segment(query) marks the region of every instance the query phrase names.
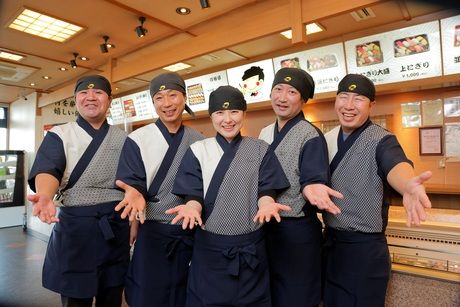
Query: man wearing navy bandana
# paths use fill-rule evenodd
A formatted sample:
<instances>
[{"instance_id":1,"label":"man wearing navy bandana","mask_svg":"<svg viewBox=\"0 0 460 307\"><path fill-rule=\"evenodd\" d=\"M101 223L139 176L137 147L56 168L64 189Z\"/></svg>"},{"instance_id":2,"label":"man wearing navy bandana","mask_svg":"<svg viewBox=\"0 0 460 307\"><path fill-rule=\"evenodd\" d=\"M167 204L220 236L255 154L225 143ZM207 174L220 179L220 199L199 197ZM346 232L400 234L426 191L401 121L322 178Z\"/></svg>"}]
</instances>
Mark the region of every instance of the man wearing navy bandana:
<instances>
[{"instance_id":1,"label":"man wearing navy bandana","mask_svg":"<svg viewBox=\"0 0 460 307\"><path fill-rule=\"evenodd\" d=\"M315 84L313 79L306 71L296 68L282 68L275 75L271 93L271 99L272 107L276 115L276 122L264 128L260 134L260 138L268 142L278 158L290 183L290 188L279 195L276 201L290 206L292 210L281 212L282 219L280 223L272 221L266 225L267 237L267 247L270 267L273 307L296 307L315 306L320 303L321 283L321 259L322 227L317 215L317 209L323 209L335 214L340 211L330 199L330 195L341 196L341 195L327 187L329 180L328 152L322 132L305 119L302 109L305 103L313 97Z\"/></svg>"},{"instance_id":2,"label":"man wearing navy bandana","mask_svg":"<svg viewBox=\"0 0 460 307\"><path fill-rule=\"evenodd\" d=\"M164 212L182 203L182 199L171 192L180 162L190 144L204 138L200 133L182 124L184 109L192 113L186 103L185 81L176 73L164 73L152 79L150 83L150 95L159 118L156 122L137 129L128 136L121 154L117 175L117 185L126 191L125 196L115 210L123 210L122 217L129 217L132 222L131 227L130 243L134 245L134 251L128 272L125 291L128 304L132 307L152 306L159 307L183 307L185 303L188 269L192 252L193 230L183 230L179 225L171 225L173 216ZM136 214L140 222L135 219Z\"/></svg>"},{"instance_id":3,"label":"man wearing navy bandana","mask_svg":"<svg viewBox=\"0 0 460 307\"><path fill-rule=\"evenodd\" d=\"M39 148L28 180L30 187L36 194L28 196L28 200L33 203L33 215L48 224L55 223L49 242L43 269L43 287L61 294L62 306L91 307L95 296L97 306L113 307L121 306L124 280L129 262L129 224L114 211L115 206L123 197L123 193L114 188L115 175L122 146L126 138L126 133L120 129L109 126L106 120L106 114L112 100L110 82L100 75L84 76L77 81L75 88L76 107L79 113L77 121L54 127L48 132ZM55 203L53 199L57 193L61 205L58 217Z\"/></svg>"},{"instance_id":4,"label":"man wearing navy bandana","mask_svg":"<svg viewBox=\"0 0 460 307\"><path fill-rule=\"evenodd\" d=\"M371 108L375 103L375 88L373 82L365 76L356 74L348 74L340 81L335 102L335 108L340 124L325 135L328 145L331 175L331 187L343 194L343 199L333 198L340 211L339 215L323 212L323 219L326 225L324 252L325 256L324 297L323 305L327 307L336 306L345 307L384 306L386 291L391 269L391 263L385 236L385 230L388 222L389 194L392 188L403 196L403 204L406 210L407 226L418 225L426 219L425 208L432 207L422 184L432 176L428 170L419 176L415 176L411 161L407 159L394 134L371 122L369 117Z\"/></svg>"}]
</instances>

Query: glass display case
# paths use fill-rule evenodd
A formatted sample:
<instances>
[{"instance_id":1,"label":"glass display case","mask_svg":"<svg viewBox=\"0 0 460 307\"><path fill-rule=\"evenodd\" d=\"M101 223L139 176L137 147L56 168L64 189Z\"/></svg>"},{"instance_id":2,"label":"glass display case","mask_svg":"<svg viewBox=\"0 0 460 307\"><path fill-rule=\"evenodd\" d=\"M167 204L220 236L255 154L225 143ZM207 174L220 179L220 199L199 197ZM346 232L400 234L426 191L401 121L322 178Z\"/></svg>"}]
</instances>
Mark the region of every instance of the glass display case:
<instances>
[{"instance_id":1,"label":"glass display case","mask_svg":"<svg viewBox=\"0 0 460 307\"><path fill-rule=\"evenodd\" d=\"M24 193L24 151L0 150L0 208L4 207L21 206L25 206Z\"/></svg>"}]
</instances>

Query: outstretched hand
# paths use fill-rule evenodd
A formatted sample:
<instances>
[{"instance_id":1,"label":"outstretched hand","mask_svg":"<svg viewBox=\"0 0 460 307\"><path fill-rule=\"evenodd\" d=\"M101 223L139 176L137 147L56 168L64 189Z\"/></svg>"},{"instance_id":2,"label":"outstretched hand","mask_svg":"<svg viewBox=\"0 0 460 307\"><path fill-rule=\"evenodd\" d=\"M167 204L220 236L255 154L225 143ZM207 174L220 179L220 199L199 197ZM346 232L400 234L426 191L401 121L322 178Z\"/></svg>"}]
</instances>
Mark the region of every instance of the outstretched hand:
<instances>
[{"instance_id":1,"label":"outstretched hand","mask_svg":"<svg viewBox=\"0 0 460 307\"><path fill-rule=\"evenodd\" d=\"M59 222L59 220L56 216L57 211L56 206L53 201L49 196L42 194L32 194L27 196L28 201L32 202L33 206L32 213L33 216L37 216L42 222L49 224Z\"/></svg>"},{"instance_id":2,"label":"outstretched hand","mask_svg":"<svg viewBox=\"0 0 460 307\"><path fill-rule=\"evenodd\" d=\"M431 178L433 172L427 171L417 176L414 177L407 182L403 195L403 204L406 211L406 225L410 228L412 224L418 226L421 222L426 220L426 215L425 208L431 208L431 203L426 193L423 183Z\"/></svg>"},{"instance_id":3,"label":"outstretched hand","mask_svg":"<svg viewBox=\"0 0 460 307\"><path fill-rule=\"evenodd\" d=\"M324 210L330 213L335 215L341 213L341 211L339 207L333 203L330 197L334 197L342 199L344 195L339 192L334 190L323 184L310 184L305 186L302 192L305 198L313 205L317 207L321 210Z\"/></svg>"},{"instance_id":4,"label":"outstretched hand","mask_svg":"<svg viewBox=\"0 0 460 307\"><path fill-rule=\"evenodd\" d=\"M280 211L290 211L291 207L282 204L276 203L272 197L264 196L259 199L258 204L259 208L256 215L252 220L261 224L265 222L269 222L273 217L277 222L281 222Z\"/></svg>"},{"instance_id":5,"label":"outstretched hand","mask_svg":"<svg viewBox=\"0 0 460 307\"><path fill-rule=\"evenodd\" d=\"M176 214L176 215L171 222L171 224L176 224L182 220L182 229L190 228L191 229L198 225L202 226L201 211L201 205L198 201L191 200L184 204L180 205L165 211L166 214Z\"/></svg>"},{"instance_id":6,"label":"outstretched hand","mask_svg":"<svg viewBox=\"0 0 460 307\"><path fill-rule=\"evenodd\" d=\"M115 211L119 211L123 209L121 213L121 218L129 217L130 222L137 219L143 224L145 220L145 214L146 202L144 196L136 189L127 184L120 180L116 180L116 185L125 191L125 195L122 201L121 200L115 208Z\"/></svg>"}]
</instances>

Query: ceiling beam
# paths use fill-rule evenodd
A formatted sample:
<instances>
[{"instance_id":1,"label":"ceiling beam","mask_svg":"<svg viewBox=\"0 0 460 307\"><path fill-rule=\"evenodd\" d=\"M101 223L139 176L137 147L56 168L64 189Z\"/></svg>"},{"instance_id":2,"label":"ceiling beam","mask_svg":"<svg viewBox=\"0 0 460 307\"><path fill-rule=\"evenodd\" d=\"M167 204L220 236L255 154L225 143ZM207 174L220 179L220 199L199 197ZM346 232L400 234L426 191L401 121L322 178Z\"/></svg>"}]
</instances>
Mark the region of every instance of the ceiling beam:
<instances>
[{"instance_id":1,"label":"ceiling beam","mask_svg":"<svg viewBox=\"0 0 460 307\"><path fill-rule=\"evenodd\" d=\"M307 37L305 31L305 27L303 23L302 14L302 0L291 0L290 3L291 24L292 36L292 40L291 40L293 45L302 44L307 44Z\"/></svg>"}]
</instances>

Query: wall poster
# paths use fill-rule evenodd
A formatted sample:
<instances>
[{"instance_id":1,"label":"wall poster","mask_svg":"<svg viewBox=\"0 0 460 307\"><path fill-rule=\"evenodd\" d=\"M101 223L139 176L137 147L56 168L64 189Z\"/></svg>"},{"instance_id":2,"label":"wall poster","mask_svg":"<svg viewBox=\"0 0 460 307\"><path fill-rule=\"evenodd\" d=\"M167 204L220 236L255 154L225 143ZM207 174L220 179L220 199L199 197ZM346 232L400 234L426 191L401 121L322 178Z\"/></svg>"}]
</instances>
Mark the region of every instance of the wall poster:
<instances>
[{"instance_id":1,"label":"wall poster","mask_svg":"<svg viewBox=\"0 0 460 307\"><path fill-rule=\"evenodd\" d=\"M443 103L442 99L435 99L437 100L433 100L423 101L421 102L422 108L422 125L425 126L433 126L438 125L438 126L443 124Z\"/></svg>"},{"instance_id":2,"label":"wall poster","mask_svg":"<svg viewBox=\"0 0 460 307\"><path fill-rule=\"evenodd\" d=\"M418 102L412 102L408 103L405 103L401 104L402 118L402 124L403 128L418 127L422 126L421 125L421 120L420 103Z\"/></svg>"},{"instance_id":3,"label":"wall poster","mask_svg":"<svg viewBox=\"0 0 460 307\"><path fill-rule=\"evenodd\" d=\"M266 101L270 100L271 86L274 79L274 72L272 59L269 59L261 61L237 67L228 69L227 74L229 85L236 87L242 92L248 104L258 102Z\"/></svg>"}]
</instances>

